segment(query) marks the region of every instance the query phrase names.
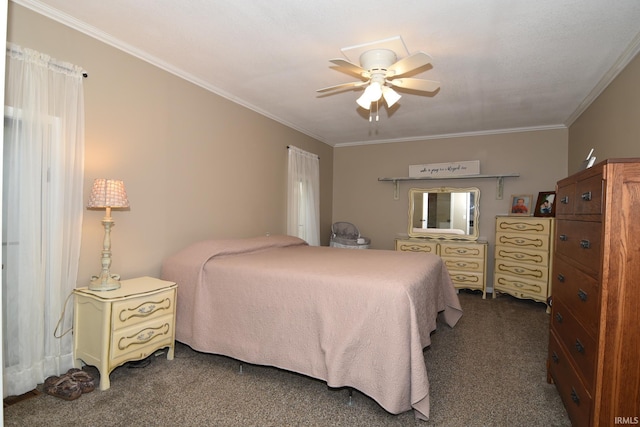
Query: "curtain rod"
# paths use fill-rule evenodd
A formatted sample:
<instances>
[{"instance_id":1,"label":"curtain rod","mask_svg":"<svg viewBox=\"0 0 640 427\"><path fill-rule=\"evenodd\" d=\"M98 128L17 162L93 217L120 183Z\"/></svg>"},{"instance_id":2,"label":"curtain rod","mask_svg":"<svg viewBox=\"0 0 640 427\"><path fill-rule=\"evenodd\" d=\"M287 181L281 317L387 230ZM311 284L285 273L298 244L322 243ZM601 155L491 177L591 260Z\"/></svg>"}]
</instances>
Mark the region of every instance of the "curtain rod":
<instances>
[{"instance_id":1,"label":"curtain rod","mask_svg":"<svg viewBox=\"0 0 640 427\"><path fill-rule=\"evenodd\" d=\"M52 68L69 72L80 72L83 78L88 78L88 73L80 67L67 62L57 60L32 49L26 48L22 48L21 46L8 42L6 48L7 53L13 55L22 59L26 56L32 55L46 58L44 62L45 62Z\"/></svg>"},{"instance_id":2,"label":"curtain rod","mask_svg":"<svg viewBox=\"0 0 640 427\"><path fill-rule=\"evenodd\" d=\"M296 149L301 151L306 152L306 151L294 146L291 146L287 145L286 148L289 149ZM320 157L320 156L314 153L308 152L307 153L314 155L318 158L319 161Z\"/></svg>"}]
</instances>

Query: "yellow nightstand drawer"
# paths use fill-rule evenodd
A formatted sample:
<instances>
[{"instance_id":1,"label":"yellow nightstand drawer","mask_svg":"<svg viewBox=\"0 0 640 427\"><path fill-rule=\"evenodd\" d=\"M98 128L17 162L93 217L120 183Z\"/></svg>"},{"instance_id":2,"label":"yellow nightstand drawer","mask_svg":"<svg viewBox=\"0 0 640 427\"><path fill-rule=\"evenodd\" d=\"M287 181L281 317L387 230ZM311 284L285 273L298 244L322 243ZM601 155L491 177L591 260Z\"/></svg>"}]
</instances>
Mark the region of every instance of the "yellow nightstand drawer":
<instances>
[{"instance_id":1,"label":"yellow nightstand drawer","mask_svg":"<svg viewBox=\"0 0 640 427\"><path fill-rule=\"evenodd\" d=\"M131 327L119 330L113 334L111 346L111 364L116 367L128 360L137 360L145 358L151 354L163 344L168 345L172 343L174 332L173 315L170 314L163 317L158 317L142 324L135 325Z\"/></svg>"},{"instance_id":2,"label":"yellow nightstand drawer","mask_svg":"<svg viewBox=\"0 0 640 427\"><path fill-rule=\"evenodd\" d=\"M113 303L114 330L127 327L159 317L167 314L173 312L175 303L174 298L175 291L171 290L151 295L147 295L118 302Z\"/></svg>"}]
</instances>

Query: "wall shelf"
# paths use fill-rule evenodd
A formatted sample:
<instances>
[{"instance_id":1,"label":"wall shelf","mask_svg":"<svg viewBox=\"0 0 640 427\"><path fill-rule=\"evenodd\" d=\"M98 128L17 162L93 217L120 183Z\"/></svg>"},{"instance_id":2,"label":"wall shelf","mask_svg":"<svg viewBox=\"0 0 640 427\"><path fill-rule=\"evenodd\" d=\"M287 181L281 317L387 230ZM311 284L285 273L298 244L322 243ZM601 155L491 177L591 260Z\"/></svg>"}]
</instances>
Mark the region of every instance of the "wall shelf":
<instances>
[{"instance_id":1,"label":"wall shelf","mask_svg":"<svg viewBox=\"0 0 640 427\"><path fill-rule=\"evenodd\" d=\"M506 174L502 174L486 175L488 174L473 175L438 177L384 177L378 178L378 181L390 182L394 182L394 200L399 200L399 183L405 181L434 181L439 180L462 179L479 179L496 178L496 200L503 200L503 182L505 177L519 177L520 175L516 173L508 173Z\"/></svg>"}]
</instances>

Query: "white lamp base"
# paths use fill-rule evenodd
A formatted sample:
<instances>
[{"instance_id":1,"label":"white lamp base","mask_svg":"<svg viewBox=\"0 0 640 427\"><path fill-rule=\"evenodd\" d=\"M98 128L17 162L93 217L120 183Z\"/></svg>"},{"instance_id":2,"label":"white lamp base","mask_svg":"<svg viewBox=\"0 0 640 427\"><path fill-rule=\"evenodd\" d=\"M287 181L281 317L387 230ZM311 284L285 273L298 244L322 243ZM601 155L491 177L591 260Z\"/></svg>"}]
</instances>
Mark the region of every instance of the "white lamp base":
<instances>
[{"instance_id":1,"label":"white lamp base","mask_svg":"<svg viewBox=\"0 0 640 427\"><path fill-rule=\"evenodd\" d=\"M120 288L120 276L116 274L111 274L109 270L111 263L111 247L110 232L111 228L114 224L110 214L110 208L107 207L106 215L102 222L105 232L101 262L102 266L102 270L99 276L91 276L92 280L88 288L94 291L106 291L118 289Z\"/></svg>"},{"instance_id":2,"label":"white lamp base","mask_svg":"<svg viewBox=\"0 0 640 427\"><path fill-rule=\"evenodd\" d=\"M89 290L98 291L108 291L118 289L122 286L119 280L121 276L113 274L107 277L96 276L92 276L92 280L88 287Z\"/></svg>"}]
</instances>

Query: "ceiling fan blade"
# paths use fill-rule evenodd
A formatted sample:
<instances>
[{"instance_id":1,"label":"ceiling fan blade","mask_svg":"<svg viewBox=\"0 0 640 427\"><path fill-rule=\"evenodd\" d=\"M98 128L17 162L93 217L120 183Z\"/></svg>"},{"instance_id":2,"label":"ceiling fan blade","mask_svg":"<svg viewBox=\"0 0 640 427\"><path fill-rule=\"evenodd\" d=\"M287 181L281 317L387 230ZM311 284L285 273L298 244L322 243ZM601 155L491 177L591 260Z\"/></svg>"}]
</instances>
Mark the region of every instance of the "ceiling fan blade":
<instances>
[{"instance_id":1,"label":"ceiling fan blade","mask_svg":"<svg viewBox=\"0 0 640 427\"><path fill-rule=\"evenodd\" d=\"M431 63L431 57L423 52L420 51L416 53L401 59L395 63L388 67L387 73L387 77L393 77L405 74L406 73L429 64Z\"/></svg>"},{"instance_id":2,"label":"ceiling fan blade","mask_svg":"<svg viewBox=\"0 0 640 427\"><path fill-rule=\"evenodd\" d=\"M316 90L316 92L325 92L343 89L354 88L356 88L368 84L368 81L365 81L361 82L355 82L345 83L328 87Z\"/></svg>"},{"instance_id":3,"label":"ceiling fan blade","mask_svg":"<svg viewBox=\"0 0 640 427\"><path fill-rule=\"evenodd\" d=\"M426 80L414 78L402 78L400 79L387 80L387 83L397 87L414 90L421 91L430 92L434 92L440 88L440 83L436 81Z\"/></svg>"},{"instance_id":4,"label":"ceiling fan blade","mask_svg":"<svg viewBox=\"0 0 640 427\"><path fill-rule=\"evenodd\" d=\"M364 69L358 65L344 59L337 58L329 60L334 64L344 68L351 72L368 78L368 71Z\"/></svg>"}]
</instances>

